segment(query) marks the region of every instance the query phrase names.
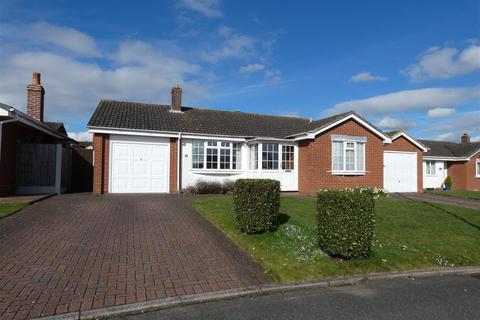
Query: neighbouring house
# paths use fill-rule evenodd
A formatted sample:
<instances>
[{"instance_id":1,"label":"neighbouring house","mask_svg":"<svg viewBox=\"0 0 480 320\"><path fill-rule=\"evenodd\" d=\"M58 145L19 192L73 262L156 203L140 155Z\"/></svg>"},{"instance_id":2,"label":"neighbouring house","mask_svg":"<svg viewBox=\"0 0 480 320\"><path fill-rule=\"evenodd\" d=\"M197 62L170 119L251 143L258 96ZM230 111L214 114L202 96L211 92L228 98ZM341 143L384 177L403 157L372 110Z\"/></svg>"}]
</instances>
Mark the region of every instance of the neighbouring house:
<instances>
[{"instance_id":1,"label":"neighbouring house","mask_svg":"<svg viewBox=\"0 0 480 320\"><path fill-rule=\"evenodd\" d=\"M44 122L44 97L45 91L41 84L40 73L34 73L32 83L27 86L27 110L26 114L10 106L0 103L0 196L16 194L59 193L67 191L70 186L70 172L71 150L69 146L75 142L68 137L62 122Z\"/></svg>"},{"instance_id":2,"label":"neighbouring house","mask_svg":"<svg viewBox=\"0 0 480 320\"><path fill-rule=\"evenodd\" d=\"M443 182L447 176L451 176L453 183L452 190L480 190L480 142L471 142L469 135L465 133L461 138L461 142L459 143L429 140L418 140L430 149L424 155L424 178L424 189L439 189L443 187Z\"/></svg>"},{"instance_id":3,"label":"neighbouring house","mask_svg":"<svg viewBox=\"0 0 480 320\"><path fill-rule=\"evenodd\" d=\"M371 124L355 112L349 112L314 121L308 119L185 107L181 105L182 89L177 86L172 89L172 105L162 105L106 100L101 100L87 126L93 135L94 159L94 192L98 194L105 193L123 193L178 192L199 181L222 181L243 178L269 178L279 180L283 191L295 191L312 194L323 188L365 187L374 188L385 188L391 192L412 192L423 191L422 154L428 149L405 132L385 133Z\"/></svg>"}]
</instances>

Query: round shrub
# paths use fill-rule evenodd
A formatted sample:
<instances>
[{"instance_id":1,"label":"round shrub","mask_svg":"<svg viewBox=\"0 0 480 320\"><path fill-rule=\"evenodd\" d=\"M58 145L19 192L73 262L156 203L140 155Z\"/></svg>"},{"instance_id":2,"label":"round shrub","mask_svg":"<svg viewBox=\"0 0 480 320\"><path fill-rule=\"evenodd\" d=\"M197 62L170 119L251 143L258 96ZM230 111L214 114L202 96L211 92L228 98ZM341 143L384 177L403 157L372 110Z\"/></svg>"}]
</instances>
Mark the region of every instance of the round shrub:
<instances>
[{"instance_id":1,"label":"round shrub","mask_svg":"<svg viewBox=\"0 0 480 320\"><path fill-rule=\"evenodd\" d=\"M374 235L375 217L375 208L374 193L367 189L353 189L333 190L327 189L319 192L317 196L317 222L319 239L319 243L322 250L333 257L339 257L348 259L368 257L370 253L372 240Z\"/></svg>"},{"instance_id":2,"label":"round shrub","mask_svg":"<svg viewBox=\"0 0 480 320\"><path fill-rule=\"evenodd\" d=\"M274 230L276 229L278 223L280 203L280 185L279 181L267 179L240 179L235 182L233 195L234 201L234 209L236 216L237 225L241 231L250 234Z\"/></svg>"}]
</instances>

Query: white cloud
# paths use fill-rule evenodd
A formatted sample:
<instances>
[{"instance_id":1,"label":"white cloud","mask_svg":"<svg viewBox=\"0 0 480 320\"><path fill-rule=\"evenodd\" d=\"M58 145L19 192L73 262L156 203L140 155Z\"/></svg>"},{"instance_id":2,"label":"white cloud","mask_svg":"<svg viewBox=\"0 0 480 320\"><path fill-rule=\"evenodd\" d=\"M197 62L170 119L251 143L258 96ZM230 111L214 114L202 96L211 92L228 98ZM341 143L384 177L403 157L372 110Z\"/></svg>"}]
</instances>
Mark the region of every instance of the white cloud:
<instances>
[{"instance_id":1,"label":"white cloud","mask_svg":"<svg viewBox=\"0 0 480 320\"><path fill-rule=\"evenodd\" d=\"M266 70L265 73L265 79L267 82L268 83L273 83L280 82L282 79L282 72L279 70Z\"/></svg>"},{"instance_id":2,"label":"white cloud","mask_svg":"<svg viewBox=\"0 0 480 320\"><path fill-rule=\"evenodd\" d=\"M398 119L387 116L386 116L379 121L378 125L380 128L387 129L406 129L415 126L415 122L407 120Z\"/></svg>"},{"instance_id":3,"label":"white cloud","mask_svg":"<svg viewBox=\"0 0 480 320\"><path fill-rule=\"evenodd\" d=\"M168 103L171 86L179 82L184 88L186 104L190 100L209 97L208 93L200 66L181 59L174 55L169 55L158 47L144 42L136 41L128 41L120 44L114 51L103 58L101 62L114 67L105 67L96 63L88 63L63 53L42 51L30 51L28 47L18 52L7 52L0 50L0 101L25 111L26 94L25 87L29 82L33 71L42 72L42 84L46 89L45 102L46 119L60 119L65 116L89 117L101 98L119 99L158 103Z\"/></svg>"},{"instance_id":4,"label":"white cloud","mask_svg":"<svg viewBox=\"0 0 480 320\"><path fill-rule=\"evenodd\" d=\"M220 17L223 15L219 8L220 2L219 0L180 0L179 3L180 7L199 13L207 17Z\"/></svg>"},{"instance_id":5,"label":"white cloud","mask_svg":"<svg viewBox=\"0 0 480 320\"><path fill-rule=\"evenodd\" d=\"M80 132L68 132L68 136L73 139L79 142L84 141L92 141L92 134L91 134L87 131L84 131Z\"/></svg>"},{"instance_id":6,"label":"white cloud","mask_svg":"<svg viewBox=\"0 0 480 320\"><path fill-rule=\"evenodd\" d=\"M428 110L427 115L430 118L446 117L447 116L453 115L456 111L454 108L442 108L438 107L440 108L435 108Z\"/></svg>"},{"instance_id":7,"label":"white cloud","mask_svg":"<svg viewBox=\"0 0 480 320\"><path fill-rule=\"evenodd\" d=\"M93 38L86 34L75 29L51 24L43 22L29 24L16 26L10 25L1 25L0 28L4 30L0 32L1 37L23 39L35 43L45 43L69 50L80 55L92 57L100 57L100 52Z\"/></svg>"},{"instance_id":8,"label":"white cloud","mask_svg":"<svg viewBox=\"0 0 480 320\"><path fill-rule=\"evenodd\" d=\"M265 69L265 65L258 63L252 63L254 64L250 64L240 67L238 71L238 72L242 74L249 74L257 72Z\"/></svg>"},{"instance_id":9,"label":"white cloud","mask_svg":"<svg viewBox=\"0 0 480 320\"><path fill-rule=\"evenodd\" d=\"M471 138L471 142L480 142L480 135L478 136L476 136Z\"/></svg>"},{"instance_id":10,"label":"white cloud","mask_svg":"<svg viewBox=\"0 0 480 320\"><path fill-rule=\"evenodd\" d=\"M249 36L241 34L235 33L234 34L233 30L227 27L222 27L219 29L219 33L224 39L220 47L214 50L210 51L205 51L201 52L201 58L205 61L212 63L232 58L237 59L243 59L251 57L255 54L255 48L256 40Z\"/></svg>"},{"instance_id":11,"label":"white cloud","mask_svg":"<svg viewBox=\"0 0 480 320\"><path fill-rule=\"evenodd\" d=\"M352 100L341 102L334 105L331 109L327 110L330 113L337 113L352 110L365 114L382 114L394 112L402 112L418 110L423 110L459 104L467 101L471 101L480 99L480 85L472 87L440 88L429 88L400 91L372 97L364 99Z\"/></svg>"},{"instance_id":12,"label":"white cloud","mask_svg":"<svg viewBox=\"0 0 480 320\"><path fill-rule=\"evenodd\" d=\"M425 127L421 131L434 137L434 139L460 142L460 138L463 133L468 133L470 136L475 137L480 136L480 111L468 111L466 112L458 113L451 117L441 118L433 123L434 120L430 120L429 126Z\"/></svg>"},{"instance_id":13,"label":"white cloud","mask_svg":"<svg viewBox=\"0 0 480 320\"><path fill-rule=\"evenodd\" d=\"M456 48L450 47L441 48L437 47L430 48L427 52L420 56L419 62L408 67L404 72L413 82L419 82L434 79L447 79L458 75L467 74L475 71L480 70L480 46L472 44L467 48L461 51Z\"/></svg>"},{"instance_id":14,"label":"white cloud","mask_svg":"<svg viewBox=\"0 0 480 320\"><path fill-rule=\"evenodd\" d=\"M383 81L387 80L387 78L383 76L375 76L373 75L369 72L362 72L352 76L350 80L352 82L359 82L378 81Z\"/></svg>"},{"instance_id":15,"label":"white cloud","mask_svg":"<svg viewBox=\"0 0 480 320\"><path fill-rule=\"evenodd\" d=\"M448 141L453 142L455 141L455 137L453 133L449 132L445 133L443 133L439 134L434 137L434 140L444 141Z\"/></svg>"}]
</instances>

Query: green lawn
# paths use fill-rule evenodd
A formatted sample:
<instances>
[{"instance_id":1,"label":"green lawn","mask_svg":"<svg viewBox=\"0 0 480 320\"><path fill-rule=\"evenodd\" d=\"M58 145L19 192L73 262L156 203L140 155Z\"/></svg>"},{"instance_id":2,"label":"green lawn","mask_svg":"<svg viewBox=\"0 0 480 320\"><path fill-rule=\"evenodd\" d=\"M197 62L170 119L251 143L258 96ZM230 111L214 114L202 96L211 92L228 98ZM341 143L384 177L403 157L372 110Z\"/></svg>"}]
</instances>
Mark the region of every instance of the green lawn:
<instances>
[{"instance_id":1,"label":"green lawn","mask_svg":"<svg viewBox=\"0 0 480 320\"><path fill-rule=\"evenodd\" d=\"M0 219L5 217L21 209L22 209L28 205L27 203L0 203Z\"/></svg>"},{"instance_id":2,"label":"green lawn","mask_svg":"<svg viewBox=\"0 0 480 320\"><path fill-rule=\"evenodd\" d=\"M444 191L436 190L434 191L427 191L427 193L437 195L445 196L449 197L453 197L470 200L480 200L480 191Z\"/></svg>"},{"instance_id":3,"label":"green lawn","mask_svg":"<svg viewBox=\"0 0 480 320\"><path fill-rule=\"evenodd\" d=\"M480 265L480 210L441 205L431 205L419 202L386 198L377 201L376 233L371 257L367 259L346 261L328 258L318 249L315 224L315 199L283 196L281 200L282 225L276 231L253 235L246 235L238 232L236 228L231 197L204 198L195 202L194 207L221 229L235 242L249 253L270 272L273 277L280 281L287 281L318 278L332 276L444 266Z\"/></svg>"}]
</instances>

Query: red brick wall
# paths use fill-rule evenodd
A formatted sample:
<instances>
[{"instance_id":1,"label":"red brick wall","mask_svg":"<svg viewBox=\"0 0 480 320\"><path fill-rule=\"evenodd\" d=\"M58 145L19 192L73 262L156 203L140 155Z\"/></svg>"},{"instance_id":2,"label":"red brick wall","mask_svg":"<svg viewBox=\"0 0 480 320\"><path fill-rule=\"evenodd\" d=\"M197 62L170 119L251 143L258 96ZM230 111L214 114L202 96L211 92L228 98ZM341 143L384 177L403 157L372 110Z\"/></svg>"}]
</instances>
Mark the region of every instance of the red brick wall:
<instances>
[{"instance_id":1,"label":"red brick wall","mask_svg":"<svg viewBox=\"0 0 480 320\"><path fill-rule=\"evenodd\" d=\"M466 164L466 189L469 190L480 190L480 178L476 177L476 161L480 159L480 152L479 152L471 158Z\"/></svg>"},{"instance_id":2,"label":"red brick wall","mask_svg":"<svg viewBox=\"0 0 480 320\"><path fill-rule=\"evenodd\" d=\"M170 174L169 183L169 191L170 193L174 193L178 191L177 180L178 174L177 176L178 158L178 139L176 138L170 138L170 161L169 176Z\"/></svg>"},{"instance_id":3,"label":"red brick wall","mask_svg":"<svg viewBox=\"0 0 480 320\"><path fill-rule=\"evenodd\" d=\"M105 134L99 134L95 133L93 137L94 160L93 185L93 193L98 194L108 193L108 185L109 163L109 135Z\"/></svg>"},{"instance_id":4,"label":"red brick wall","mask_svg":"<svg viewBox=\"0 0 480 320\"><path fill-rule=\"evenodd\" d=\"M423 151L413 144L408 140L402 136L392 141L392 144L384 144L384 150L391 151L395 151L416 152L417 154L417 188L418 192L423 192Z\"/></svg>"},{"instance_id":5,"label":"red brick wall","mask_svg":"<svg viewBox=\"0 0 480 320\"><path fill-rule=\"evenodd\" d=\"M366 187L375 188L373 187L383 188L383 140L373 133L365 128L354 120L349 120L319 135L313 140L300 141L299 146L299 173L298 171L299 192L309 194L313 194L324 188ZM332 160L332 148L331 135L342 135L363 136L367 137L365 153L366 174L358 176L340 176L331 174Z\"/></svg>"},{"instance_id":6,"label":"red brick wall","mask_svg":"<svg viewBox=\"0 0 480 320\"><path fill-rule=\"evenodd\" d=\"M452 186L452 190L466 190L466 171L467 165L466 167L466 162L448 162L447 165L447 172L449 176L451 176L453 184Z\"/></svg>"}]
</instances>

